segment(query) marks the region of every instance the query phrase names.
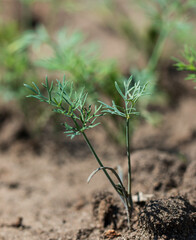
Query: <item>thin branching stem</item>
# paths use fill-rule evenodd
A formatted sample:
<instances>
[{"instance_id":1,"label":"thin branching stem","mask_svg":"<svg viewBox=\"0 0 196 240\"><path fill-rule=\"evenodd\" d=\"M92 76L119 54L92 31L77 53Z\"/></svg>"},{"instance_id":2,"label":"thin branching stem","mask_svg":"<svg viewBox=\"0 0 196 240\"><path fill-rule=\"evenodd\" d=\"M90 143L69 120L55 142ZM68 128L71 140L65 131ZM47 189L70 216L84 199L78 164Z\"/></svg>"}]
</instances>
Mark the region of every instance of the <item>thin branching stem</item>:
<instances>
[{"instance_id":1,"label":"thin branching stem","mask_svg":"<svg viewBox=\"0 0 196 240\"><path fill-rule=\"evenodd\" d=\"M93 147L85 133L83 132L82 134L88 146L93 154L97 161L100 166L101 167L102 167L105 174L108 179L116 191L117 191L116 185L115 184L108 173L105 169L104 166L99 158L96 153Z\"/></svg>"},{"instance_id":2,"label":"thin branching stem","mask_svg":"<svg viewBox=\"0 0 196 240\"><path fill-rule=\"evenodd\" d=\"M131 228L130 220L131 218L131 213L130 208L127 197L127 192L124 186L122 181L121 180L121 179L117 173L113 168L109 167L99 167L99 168L92 172L87 181L88 183L91 179L98 171L103 170L103 171L107 169L111 171L117 179L121 188L120 189L120 193L118 190L117 192L125 207L127 216L129 231Z\"/></svg>"},{"instance_id":3,"label":"thin branching stem","mask_svg":"<svg viewBox=\"0 0 196 240\"><path fill-rule=\"evenodd\" d=\"M129 130L130 132L129 125L129 120L127 117L126 122L126 146L127 150L128 166L128 197L130 206L130 210L132 213L133 207L132 195L131 184L131 164L130 149L130 135Z\"/></svg>"},{"instance_id":4,"label":"thin branching stem","mask_svg":"<svg viewBox=\"0 0 196 240\"><path fill-rule=\"evenodd\" d=\"M132 194L131 187L131 168L130 145L130 129L129 127L131 115L138 115L134 106L139 97L143 95L146 85L141 87L139 82L131 86L132 76L128 81L124 83L124 87L125 93L121 90L117 83L115 83L116 89L123 99L124 103L124 107L119 106L112 100L112 107L100 101L101 105L93 111L91 105L86 106L87 94L84 94L83 91L78 94L75 91L75 95L72 94L73 90L71 85L70 89L67 89L67 84L64 79L62 83L57 80L57 91L53 92L53 83L49 85L47 77L45 84L42 84L46 89L48 93L47 97L44 96L37 85L33 83L34 88L28 85L24 85L28 88L35 94L29 95L29 97L34 97L55 107L54 111L58 113L62 114L66 117L72 119L74 125L70 125L65 121L64 125L66 130L65 133L72 138L76 136L82 134L89 148L97 161L99 165L99 169L95 171L95 173L100 170L103 170L104 173L113 187L120 197L124 204L126 209L128 220L128 225L130 230L130 222L132 214L133 208ZM85 132L86 130L95 127L100 123L96 123L97 118L106 114L107 113L114 114L123 117L126 121L126 141L128 164L128 190L127 192L117 172L113 169L109 167L105 167L95 151ZM119 184L115 184L115 183L108 171L108 170L112 171L118 180Z\"/></svg>"}]
</instances>

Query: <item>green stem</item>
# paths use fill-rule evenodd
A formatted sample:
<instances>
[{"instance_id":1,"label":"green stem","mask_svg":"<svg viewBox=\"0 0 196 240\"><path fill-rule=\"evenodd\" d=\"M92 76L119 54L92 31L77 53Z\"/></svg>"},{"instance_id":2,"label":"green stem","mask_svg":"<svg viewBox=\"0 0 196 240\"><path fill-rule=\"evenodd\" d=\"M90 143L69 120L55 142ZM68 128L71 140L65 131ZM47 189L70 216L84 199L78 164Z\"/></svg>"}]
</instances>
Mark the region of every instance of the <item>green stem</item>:
<instances>
[{"instance_id":1,"label":"green stem","mask_svg":"<svg viewBox=\"0 0 196 240\"><path fill-rule=\"evenodd\" d=\"M82 134L88 146L93 154L97 161L101 168L102 166L103 168L103 170L106 176L118 194L118 191L115 184L108 173L104 168L104 166L99 158L96 153L93 147L87 137L85 133L83 131ZM75 125L79 131L80 128L77 122L73 117L72 119L75 124Z\"/></svg>"},{"instance_id":2,"label":"green stem","mask_svg":"<svg viewBox=\"0 0 196 240\"><path fill-rule=\"evenodd\" d=\"M160 33L159 36L159 37L154 48L148 64L147 68L149 72L154 71L157 65L161 55L165 41L168 34L168 31L163 25Z\"/></svg>"},{"instance_id":3,"label":"green stem","mask_svg":"<svg viewBox=\"0 0 196 240\"><path fill-rule=\"evenodd\" d=\"M105 169L104 166L99 158L96 153L93 147L87 137L85 133L83 131L82 134L88 146L93 154L97 161L100 166L101 167L102 167L105 174L108 179L116 191L118 192L116 188L116 186L112 179L111 178L108 173Z\"/></svg>"},{"instance_id":4,"label":"green stem","mask_svg":"<svg viewBox=\"0 0 196 240\"><path fill-rule=\"evenodd\" d=\"M129 119L126 119L126 146L127 150L128 166L128 196L130 207L131 212L133 209L132 193L131 186L131 165L130 150L130 141L129 126Z\"/></svg>"}]
</instances>

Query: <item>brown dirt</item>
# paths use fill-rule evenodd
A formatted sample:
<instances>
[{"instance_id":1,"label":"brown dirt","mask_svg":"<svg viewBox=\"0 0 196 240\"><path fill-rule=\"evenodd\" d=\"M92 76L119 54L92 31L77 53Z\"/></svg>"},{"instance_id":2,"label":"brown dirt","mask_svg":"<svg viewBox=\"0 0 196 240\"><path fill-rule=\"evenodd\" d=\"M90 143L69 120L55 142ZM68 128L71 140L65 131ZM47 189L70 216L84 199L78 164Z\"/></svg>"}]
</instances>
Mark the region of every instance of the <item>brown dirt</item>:
<instances>
[{"instance_id":1,"label":"brown dirt","mask_svg":"<svg viewBox=\"0 0 196 240\"><path fill-rule=\"evenodd\" d=\"M75 140L72 143L62 135L60 146L55 148L55 144L48 140L44 140L40 143L31 140L22 115L13 107L5 107L2 103L0 114L0 144L1 148L0 155L0 199L1 203L0 208L1 219L0 224L0 239L48 239L107 239L113 237L113 239L194 239L195 220L185 216L195 216L193 208L185 214L180 210L181 200L187 207L189 203L179 197L173 198L167 197L183 195L196 208L195 195L196 197L195 136L196 126L194 121L195 105L195 99L183 99L176 108L165 113L162 125L157 128L146 124L137 130L133 138L132 169L133 193L141 192L154 194L154 200L146 205L136 205L132 220L132 229L128 232L125 212L115 193L102 193L106 190L112 190L103 173L97 174L87 186L86 181L89 175L97 166L95 161L81 139ZM120 164L123 168L124 176L126 180L126 159L123 152L119 152L119 148L112 144L108 144L108 138L101 127L91 132L89 136L98 150L99 155L107 166L116 166ZM155 226L151 230L146 222L146 229L138 224L143 221L147 221L149 214L154 214L164 207L168 207L167 214L168 223L161 214L158 218L164 223L159 227L159 223L154 222ZM163 230L167 225L170 230L168 237ZM176 234L176 229L181 229L180 236ZM178 226L173 225L178 217ZM183 227L188 225L192 229L187 229ZM173 228L175 235L170 233ZM112 228L116 232L109 232ZM61 149L64 144L68 146ZM155 205L152 211L149 209ZM191 232L188 237L187 231ZM183 214L183 220L180 215ZM147 216L143 216L144 212ZM140 218L138 223L138 215Z\"/></svg>"},{"instance_id":2,"label":"brown dirt","mask_svg":"<svg viewBox=\"0 0 196 240\"><path fill-rule=\"evenodd\" d=\"M185 198L179 196L177 197L171 197L166 199L152 200L147 204L141 212L139 218L139 224L142 230L143 230L141 236L149 233L149 238L155 239L162 235L166 239L194 239L195 235L194 234L195 229L196 213L196 209L191 205L189 203Z\"/></svg>"},{"instance_id":3,"label":"brown dirt","mask_svg":"<svg viewBox=\"0 0 196 240\"><path fill-rule=\"evenodd\" d=\"M145 239L162 240L168 239L179 240L196 239L196 222L195 218L196 196L196 123L195 119L196 105L195 91L190 90L190 86L186 87L186 93L182 94L184 87L188 85L181 79L183 83L179 84L174 71L173 76L178 83L171 83L171 72L163 74L163 86L175 99L175 103L163 110L162 122L156 127L143 123L134 134L132 141L132 168L133 194L139 192L154 194L153 199L145 204L136 204L131 223L131 232L127 227L126 214L122 205L105 177L101 172L96 175L88 185L86 181L90 173L98 166L81 137L70 141L61 133L51 134L47 129L40 135L40 139L32 139L29 129L23 115L14 104L5 105L5 103L0 103L0 236L0 240L83 240L114 239L118 240ZM56 19L55 23L51 28L56 28L56 24L61 26L66 20L71 27L79 27L83 30L89 31L89 39L95 39L100 38L102 43L105 47L103 51L103 57L116 57L125 73L129 67L126 60L127 48L121 39L108 32L100 18L92 13L87 14L84 10L82 15L70 17L70 14L62 12ZM121 164L125 180L127 168L125 153L120 147L113 144L108 138L102 128L98 128L89 132L89 136L105 165L113 167ZM51 8L47 6L42 9L38 2L32 10L41 22L47 23ZM13 5L9 12L13 13L12 18L21 20L21 15Z\"/></svg>"}]
</instances>

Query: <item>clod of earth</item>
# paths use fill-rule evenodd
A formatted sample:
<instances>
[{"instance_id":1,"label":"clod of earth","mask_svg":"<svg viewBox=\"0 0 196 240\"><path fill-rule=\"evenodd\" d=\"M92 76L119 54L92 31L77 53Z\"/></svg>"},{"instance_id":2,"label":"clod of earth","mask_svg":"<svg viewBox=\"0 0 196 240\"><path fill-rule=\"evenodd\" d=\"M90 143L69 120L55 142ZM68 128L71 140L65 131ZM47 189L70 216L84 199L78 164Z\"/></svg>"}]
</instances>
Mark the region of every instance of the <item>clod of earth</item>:
<instances>
[{"instance_id":1,"label":"clod of earth","mask_svg":"<svg viewBox=\"0 0 196 240\"><path fill-rule=\"evenodd\" d=\"M196 227L196 208L191 205L186 198L179 196L175 197L171 197L166 199L154 200L149 201L149 202L141 212L139 218L139 224L142 229L144 234L146 233L151 235L154 239L158 239L161 237L165 236L164 240L165 239L196 239L195 233Z\"/></svg>"},{"instance_id":2,"label":"clod of earth","mask_svg":"<svg viewBox=\"0 0 196 240\"><path fill-rule=\"evenodd\" d=\"M120 234L114 230L107 230L104 234L105 237L109 239L111 239L121 236L121 234Z\"/></svg>"},{"instance_id":3,"label":"clod of earth","mask_svg":"<svg viewBox=\"0 0 196 240\"><path fill-rule=\"evenodd\" d=\"M119 210L117 206L114 202L113 198L113 194L109 192L100 192L96 194L93 197L92 206L93 204L93 215L96 219L100 228L110 227L112 228L116 228L117 222L117 217Z\"/></svg>"}]
</instances>

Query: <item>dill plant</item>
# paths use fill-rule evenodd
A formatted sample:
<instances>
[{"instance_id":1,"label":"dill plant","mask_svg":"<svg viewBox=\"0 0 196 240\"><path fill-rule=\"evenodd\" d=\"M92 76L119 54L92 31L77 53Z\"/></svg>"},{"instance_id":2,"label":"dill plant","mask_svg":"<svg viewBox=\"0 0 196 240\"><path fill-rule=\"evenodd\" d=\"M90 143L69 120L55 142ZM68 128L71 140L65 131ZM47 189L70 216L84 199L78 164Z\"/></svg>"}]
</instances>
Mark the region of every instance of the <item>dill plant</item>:
<instances>
[{"instance_id":1,"label":"dill plant","mask_svg":"<svg viewBox=\"0 0 196 240\"><path fill-rule=\"evenodd\" d=\"M20 55L21 52L31 49L39 58L33 62L34 66L50 71L56 71L60 73L64 73L69 76L69 80L73 81L78 91L82 90L84 85L86 90L88 93L88 103L96 103L98 99L99 95L104 95L108 98L113 98L116 102L120 103L120 98L118 95L114 96L113 93L115 89L113 82L117 81L119 82L124 78L119 68L114 60L101 60L99 48L99 44L92 42L86 42L87 38L84 34L78 31L71 33L69 29L63 28L54 33L52 38L45 27L41 26L33 30L27 31L19 38L9 45L9 50L13 53ZM111 118L115 126L118 130L118 134L114 134L109 124L104 120L103 125L109 136L111 136L114 141L121 143L123 134L121 130L122 129L121 122L116 119ZM40 49L43 45L48 47L54 53L50 56L40 56Z\"/></svg>"},{"instance_id":2,"label":"dill plant","mask_svg":"<svg viewBox=\"0 0 196 240\"><path fill-rule=\"evenodd\" d=\"M80 134L83 136L88 146L98 163L100 167L91 173L87 181L88 183L94 175L99 171L102 170L113 187L119 196L124 205L126 210L129 229L130 227L130 221L133 209L132 193L131 188L131 168L130 145L130 122L132 115L136 115L140 114L136 110L135 105L139 98L145 94L146 84L141 87L140 82L132 83L132 76L126 81L124 81L124 90L122 90L117 82L114 83L117 91L124 102L123 106L119 106L113 100L111 106L99 100L99 107L93 107L87 103L87 98L88 94L83 90L78 93L73 89L73 84L65 81L65 76L61 83L58 79L56 88L53 83L49 84L48 77L42 85L47 91L47 96L43 95L38 86L34 82L32 86L25 84L25 86L33 92L33 94L26 96L35 98L42 102L48 103L53 106L56 113L64 115L66 119L72 119L72 124L65 122L63 124L65 128L65 132L71 139ZM125 119L127 159L128 161L128 186L127 191L121 176L114 168L105 166L97 154L91 142L86 134L86 130L93 128L100 124L96 119L106 114L110 114L119 116ZM115 177L118 183L112 179ZM113 174L113 177L110 175Z\"/></svg>"},{"instance_id":3,"label":"dill plant","mask_svg":"<svg viewBox=\"0 0 196 240\"><path fill-rule=\"evenodd\" d=\"M173 59L176 61L175 67L176 66L179 71L188 71L188 76L184 79L187 80L191 80L196 83L196 48L191 47L187 46L185 46L182 55L184 60L180 60L176 58ZM196 85L194 88L196 89Z\"/></svg>"},{"instance_id":4,"label":"dill plant","mask_svg":"<svg viewBox=\"0 0 196 240\"><path fill-rule=\"evenodd\" d=\"M17 23L13 22L4 24L0 21L0 45L1 49L0 60L0 69L1 73L0 78L0 93L2 98L8 101L14 99L19 102L20 106L23 106L24 102L22 99L24 99L25 93L23 86L24 80L23 82L24 77L29 84L33 79L35 79L35 70L30 61L28 57L27 51L21 51L20 54L10 51L9 46L12 42L20 36L21 32Z\"/></svg>"}]
</instances>

